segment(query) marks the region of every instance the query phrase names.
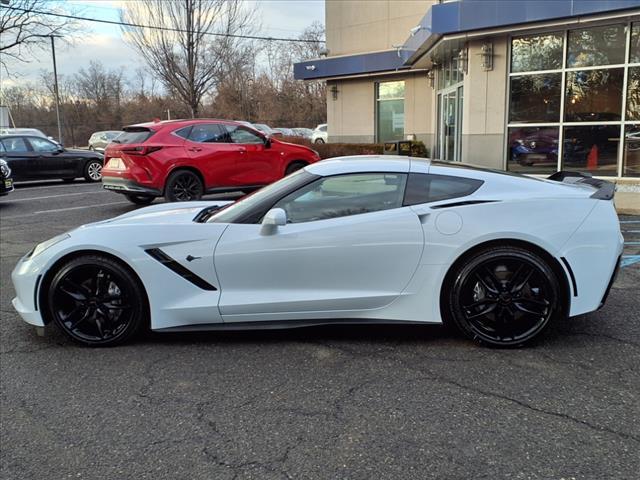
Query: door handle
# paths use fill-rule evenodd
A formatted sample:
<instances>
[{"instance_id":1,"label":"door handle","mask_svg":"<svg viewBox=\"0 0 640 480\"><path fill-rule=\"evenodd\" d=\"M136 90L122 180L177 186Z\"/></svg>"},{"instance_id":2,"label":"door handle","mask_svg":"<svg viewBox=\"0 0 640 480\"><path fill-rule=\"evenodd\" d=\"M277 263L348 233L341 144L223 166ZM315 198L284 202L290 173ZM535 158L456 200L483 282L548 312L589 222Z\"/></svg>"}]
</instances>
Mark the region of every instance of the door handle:
<instances>
[{"instance_id":1,"label":"door handle","mask_svg":"<svg viewBox=\"0 0 640 480\"><path fill-rule=\"evenodd\" d=\"M191 147L186 150L193 152L198 152L202 151L202 148L198 147Z\"/></svg>"},{"instance_id":2,"label":"door handle","mask_svg":"<svg viewBox=\"0 0 640 480\"><path fill-rule=\"evenodd\" d=\"M242 148L238 150L238 153L243 154L246 152L246 149Z\"/></svg>"}]
</instances>

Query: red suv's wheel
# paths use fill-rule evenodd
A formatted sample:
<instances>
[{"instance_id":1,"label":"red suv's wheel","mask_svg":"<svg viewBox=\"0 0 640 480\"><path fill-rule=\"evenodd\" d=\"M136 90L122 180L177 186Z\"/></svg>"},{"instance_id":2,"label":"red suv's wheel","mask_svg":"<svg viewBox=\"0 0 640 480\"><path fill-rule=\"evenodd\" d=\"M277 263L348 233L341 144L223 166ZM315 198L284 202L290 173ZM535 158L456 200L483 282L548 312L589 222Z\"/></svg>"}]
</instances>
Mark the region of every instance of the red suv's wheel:
<instances>
[{"instance_id":1,"label":"red suv's wheel","mask_svg":"<svg viewBox=\"0 0 640 480\"><path fill-rule=\"evenodd\" d=\"M170 174L165 187L165 197L168 202L174 202L198 200L201 198L204 192L204 187L198 175L191 171L187 170L177 170Z\"/></svg>"}]
</instances>

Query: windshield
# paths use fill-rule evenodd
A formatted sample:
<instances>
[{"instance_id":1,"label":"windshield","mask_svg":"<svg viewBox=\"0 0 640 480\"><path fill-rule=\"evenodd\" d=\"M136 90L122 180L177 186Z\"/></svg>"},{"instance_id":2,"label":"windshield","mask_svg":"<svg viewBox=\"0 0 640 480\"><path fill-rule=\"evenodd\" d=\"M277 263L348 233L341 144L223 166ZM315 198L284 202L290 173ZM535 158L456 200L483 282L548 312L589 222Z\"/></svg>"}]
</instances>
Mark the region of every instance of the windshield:
<instances>
[{"instance_id":1,"label":"windshield","mask_svg":"<svg viewBox=\"0 0 640 480\"><path fill-rule=\"evenodd\" d=\"M241 223L255 211L265 209L264 213L274 204L283 197L318 177L301 169L292 174L245 197L239 201L224 208L210 218L206 223Z\"/></svg>"}]
</instances>

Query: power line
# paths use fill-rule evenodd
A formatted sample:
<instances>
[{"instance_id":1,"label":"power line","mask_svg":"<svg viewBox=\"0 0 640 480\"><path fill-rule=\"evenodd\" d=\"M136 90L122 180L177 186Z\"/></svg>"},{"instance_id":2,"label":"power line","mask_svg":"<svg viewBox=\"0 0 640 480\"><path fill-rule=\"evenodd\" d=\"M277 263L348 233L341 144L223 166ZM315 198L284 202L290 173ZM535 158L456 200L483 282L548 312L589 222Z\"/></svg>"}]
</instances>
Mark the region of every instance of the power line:
<instances>
[{"instance_id":1,"label":"power line","mask_svg":"<svg viewBox=\"0 0 640 480\"><path fill-rule=\"evenodd\" d=\"M18 7L12 7L1 4L0 7L11 10L48 16L106 24L130 27L145 28L166 31L181 33L196 33L193 31L182 29L166 27L145 25L132 23L78 16L66 14L26 9ZM300 39L246 35L221 33L207 32L198 32L206 35L222 37L256 40L273 41L299 43L325 43L325 40L307 39Z\"/></svg>"}]
</instances>

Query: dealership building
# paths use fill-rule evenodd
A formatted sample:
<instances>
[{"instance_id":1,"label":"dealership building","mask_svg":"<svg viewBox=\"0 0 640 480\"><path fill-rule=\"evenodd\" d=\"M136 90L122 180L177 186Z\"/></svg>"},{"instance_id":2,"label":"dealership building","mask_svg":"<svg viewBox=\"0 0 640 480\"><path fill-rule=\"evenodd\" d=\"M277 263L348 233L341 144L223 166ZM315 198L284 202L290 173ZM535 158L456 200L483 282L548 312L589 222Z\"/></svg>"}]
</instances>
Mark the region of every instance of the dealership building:
<instances>
[{"instance_id":1,"label":"dealership building","mask_svg":"<svg viewBox=\"0 0 640 480\"><path fill-rule=\"evenodd\" d=\"M326 56L295 64L295 78L306 81L326 81L329 142L381 142L413 138L424 142L433 158L471 163L523 173L548 174L560 170L588 170L598 176L640 179L640 0L387 0L355 1L326 1Z\"/></svg>"}]
</instances>

